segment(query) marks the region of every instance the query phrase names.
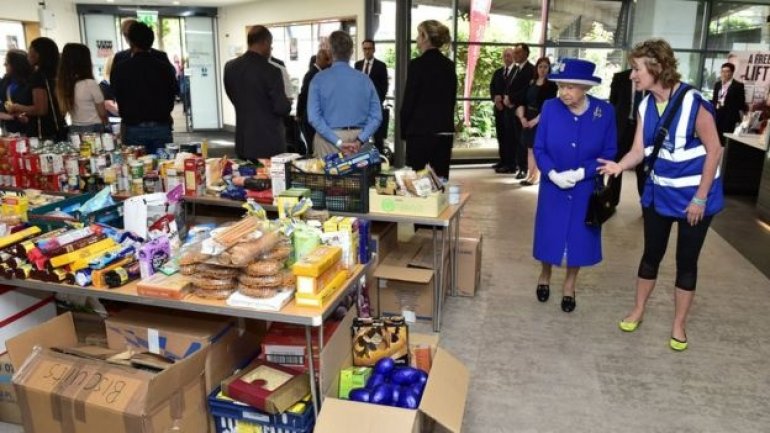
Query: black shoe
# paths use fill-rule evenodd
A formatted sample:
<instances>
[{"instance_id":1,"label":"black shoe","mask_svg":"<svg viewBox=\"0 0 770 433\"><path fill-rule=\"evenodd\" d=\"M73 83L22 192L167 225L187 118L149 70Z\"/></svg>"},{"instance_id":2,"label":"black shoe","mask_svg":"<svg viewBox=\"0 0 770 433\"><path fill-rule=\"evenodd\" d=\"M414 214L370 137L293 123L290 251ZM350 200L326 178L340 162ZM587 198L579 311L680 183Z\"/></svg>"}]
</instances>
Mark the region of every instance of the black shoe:
<instances>
[{"instance_id":1,"label":"black shoe","mask_svg":"<svg viewBox=\"0 0 770 433\"><path fill-rule=\"evenodd\" d=\"M526 172L523 170L522 170L518 172L515 177L518 180L525 179L526 177Z\"/></svg>"},{"instance_id":2,"label":"black shoe","mask_svg":"<svg viewBox=\"0 0 770 433\"><path fill-rule=\"evenodd\" d=\"M499 174L509 174L514 173L514 170L512 168L504 166L500 166L502 167L495 169L495 172Z\"/></svg>"},{"instance_id":3,"label":"black shoe","mask_svg":"<svg viewBox=\"0 0 770 433\"><path fill-rule=\"evenodd\" d=\"M537 299L541 302L546 302L549 298L550 293L550 289L548 284L538 284L537 287L536 291Z\"/></svg>"},{"instance_id":4,"label":"black shoe","mask_svg":"<svg viewBox=\"0 0 770 433\"><path fill-rule=\"evenodd\" d=\"M562 298L561 307L562 311L566 312L567 313L572 312L576 308L576 304L575 297L573 296L565 296Z\"/></svg>"},{"instance_id":5,"label":"black shoe","mask_svg":"<svg viewBox=\"0 0 770 433\"><path fill-rule=\"evenodd\" d=\"M504 167L503 166L502 162L496 162L492 167L492 169L496 170L502 167Z\"/></svg>"}]
</instances>

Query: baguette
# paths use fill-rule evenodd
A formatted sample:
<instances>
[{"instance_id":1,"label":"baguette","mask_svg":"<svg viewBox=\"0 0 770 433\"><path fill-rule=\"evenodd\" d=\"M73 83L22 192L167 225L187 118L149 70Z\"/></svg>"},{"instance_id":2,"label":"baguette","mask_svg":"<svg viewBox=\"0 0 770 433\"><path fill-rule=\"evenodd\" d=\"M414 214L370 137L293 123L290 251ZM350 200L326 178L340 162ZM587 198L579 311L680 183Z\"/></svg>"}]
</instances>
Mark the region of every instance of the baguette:
<instances>
[{"instance_id":1,"label":"baguette","mask_svg":"<svg viewBox=\"0 0 770 433\"><path fill-rule=\"evenodd\" d=\"M263 254L272 250L280 240L280 236L277 232L272 231L264 233L258 240L240 243L230 249L230 260L233 265L247 265Z\"/></svg>"}]
</instances>

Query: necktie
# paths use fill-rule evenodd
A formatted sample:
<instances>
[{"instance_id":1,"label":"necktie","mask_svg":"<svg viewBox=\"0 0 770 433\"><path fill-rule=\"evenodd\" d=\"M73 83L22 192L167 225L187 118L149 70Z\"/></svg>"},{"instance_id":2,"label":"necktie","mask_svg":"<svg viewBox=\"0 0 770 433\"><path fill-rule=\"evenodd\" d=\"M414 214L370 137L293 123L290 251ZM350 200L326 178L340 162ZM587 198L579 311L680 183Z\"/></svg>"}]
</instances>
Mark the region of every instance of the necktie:
<instances>
[{"instance_id":1,"label":"necktie","mask_svg":"<svg viewBox=\"0 0 770 433\"><path fill-rule=\"evenodd\" d=\"M510 71L509 67L507 65L504 69L504 80L507 81Z\"/></svg>"},{"instance_id":2,"label":"necktie","mask_svg":"<svg viewBox=\"0 0 770 433\"><path fill-rule=\"evenodd\" d=\"M372 62L368 60L366 61L365 62L365 66L364 71L366 75L369 75L371 63Z\"/></svg>"},{"instance_id":3,"label":"necktie","mask_svg":"<svg viewBox=\"0 0 770 433\"><path fill-rule=\"evenodd\" d=\"M635 117L635 113L634 113L636 106L636 95L635 82L631 80L631 96L630 101L631 107L630 105L628 120L633 121Z\"/></svg>"}]
</instances>

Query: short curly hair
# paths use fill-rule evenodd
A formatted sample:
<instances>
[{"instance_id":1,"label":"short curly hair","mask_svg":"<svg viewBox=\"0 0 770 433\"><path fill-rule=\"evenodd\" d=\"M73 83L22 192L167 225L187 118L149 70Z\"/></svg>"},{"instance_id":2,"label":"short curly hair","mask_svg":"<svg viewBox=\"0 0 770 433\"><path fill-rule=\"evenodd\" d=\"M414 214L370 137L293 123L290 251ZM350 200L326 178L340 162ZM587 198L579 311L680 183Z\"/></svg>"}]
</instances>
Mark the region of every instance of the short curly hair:
<instances>
[{"instance_id":1,"label":"short curly hair","mask_svg":"<svg viewBox=\"0 0 770 433\"><path fill-rule=\"evenodd\" d=\"M677 70L678 62L669 43L663 39L654 38L656 39L649 39L637 44L629 53L628 58L630 62L638 59L643 61L647 69L653 77L656 83L659 82L666 88L671 88L681 80L681 75Z\"/></svg>"}]
</instances>

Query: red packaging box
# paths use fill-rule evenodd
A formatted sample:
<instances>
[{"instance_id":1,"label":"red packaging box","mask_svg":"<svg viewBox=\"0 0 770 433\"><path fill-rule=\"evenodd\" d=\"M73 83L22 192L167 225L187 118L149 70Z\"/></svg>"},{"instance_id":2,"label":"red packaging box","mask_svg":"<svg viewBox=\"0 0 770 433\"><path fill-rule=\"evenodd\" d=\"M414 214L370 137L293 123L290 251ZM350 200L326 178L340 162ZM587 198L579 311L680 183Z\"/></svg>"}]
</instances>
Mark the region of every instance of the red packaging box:
<instances>
[{"instance_id":1,"label":"red packaging box","mask_svg":"<svg viewBox=\"0 0 770 433\"><path fill-rule=\"evenodd\" d=\"M227 397L250 405L265 412L273 414L282 413L301 400L310 392L310 383L309 376L296 370L272 363L256 360L237 374L223 381L222 390Z\"/></svg>"},{"instance_id":2,"label":"red packaging box","mask_svg":"<svg viewBox=\"0 0 770 433\"><path fill-rule=\"evenodd\" d=\"M305 328L301 326L282 323L273 323L261 343L261 357L266 360L306 372L309 366L306 351ZM320 369L320 358L318 328L313 327L312 332L312 346L314 355L313 360L316 371ZM329 320L324 325L324 341L327 343L339 326L340 322Z\"/></svg>"},{"instance_id":3,"label":"red packaging box","mask_svg":"<svg viewBox=\"0 0 770 433\"><path fill-rule=\"evenodd\" d=\"M205 173L206 167L205 160L201 157L192 157L184 160L185 191L185 195L192 196L202 196L205 192L206 182Z\"/></svg>"}]
</instances>

